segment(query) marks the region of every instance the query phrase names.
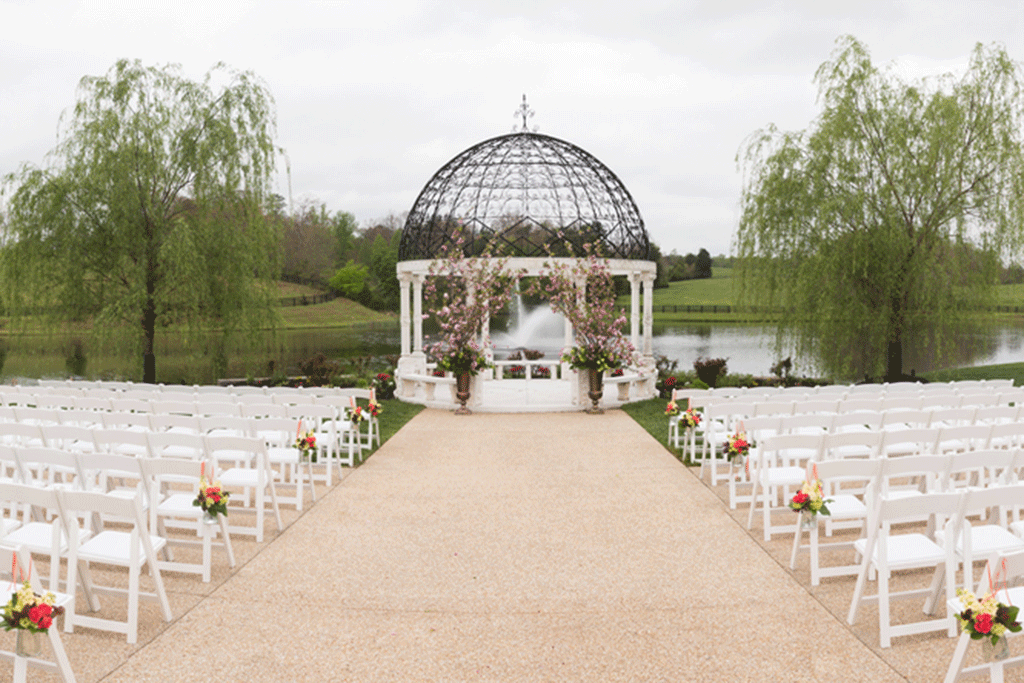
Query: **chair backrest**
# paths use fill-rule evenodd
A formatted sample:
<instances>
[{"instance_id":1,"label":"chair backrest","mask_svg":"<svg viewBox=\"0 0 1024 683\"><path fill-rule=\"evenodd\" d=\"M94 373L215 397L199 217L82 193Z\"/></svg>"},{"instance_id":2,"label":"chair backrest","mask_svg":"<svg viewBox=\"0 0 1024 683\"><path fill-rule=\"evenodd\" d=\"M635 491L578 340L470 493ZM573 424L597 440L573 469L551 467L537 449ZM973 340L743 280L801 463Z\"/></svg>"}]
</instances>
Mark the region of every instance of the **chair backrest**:
<instances>
[{"instance_id":1,"label":"chair backrest","mask_svg":"<svg viewBox=\"0 0 1024 683\"><path fill-rule=\"evenodd\" d=\"M13 409L16 421L23 423L41 425L51 425L60 423L59 410L51 408L16 406Z\"/></svg>"},{"instance_id":2,"label":"chair backrest","mask_svg":"<svg viewBox=\"0 0 1024 683\"><path fill-rule=\"evenodd\" d=\"M103 427L106 429L122 429L134 431L149 431L151 427L150 422L150 415L147 413L138 413L115 411L102 414Z\"/></svg>"},{"instance_id":3,"label":"chair backrest","mask_svg":"<svg viewBox=\"0 0 1024 683\"><path fill-rule=\"evenodd\" d=\"M888 456L896 454L926 454L935 452L939 430L922 427L916 428L884 431L880 448L880 452Z\"/></svg>"},{"instance_id":4,"label":"chair backrest","mask_svg":"<svg viewBox=\"0 0 1024 683\"><path fill-rule=\"evenodd\" d=\"M987 392L983 393L961 394L961 406L969 406L982 407L999 405L999 394L992 392Z\"/></svg>"},{"instance_id":5,"label":"chair backrest","mask_svg":"<svg viewBox=\"0 0 1024 683\"><path fill-rule=\"evenodd\" d=\"M218 416L241 417L240 405L234 402L229 395L219 395L211 394L209 395L197 394L195 404L195 414L202 416Z\"/></svg>"},{"instance_id":6,"label":"chair backrest","mask_svg":"<svg viewBox=\"0 0 1024 683\"><path fill-rule=\"evenodd\" d=\"M923 404L923 399L920 395L916 394L898 392L894 395L887 392L886 396L879 401L880 409L884 411L895 410L920 410Z\"/></svg>"},{"instance_id":7,"label":"chair backrest","mask_svg":"<svg viewBox=\"0 0 1024 683\"><path fill-rule=\"evenodd\" d=\"M77 425L67 424L50 426L43 426L43 433L46 441L51 447L74 452L93 452L97 450L92 429Z\"/></svg>"},{"instance_id":8,"label":"chair backrest","mask_svg":"<svg viewBox=\"0 0 1024 683\"><path fill-rule=\"evenodd\" d=\"M773 456L777 461L785 464L819 459L824 436L823 432L821 435L805 434L782 434L764 439L759 445L759 450L763 461L772 462Z\"/></svg>"},{"instance_id":9,"label":"chair backrest","mask_svg":"<svg viewBox=\"0 0 1024 683\"><path fill-rule=\"evenodd\" d=\"M299 423L298 419L286 417L264 417L256 420L254 424L256 434L267 442L269 446L286 447L293 446L298 435Z\"/></svg>"},{"instance_id":10,"label":"chair backrest","mask_svg":"<svg viewBox=\"0 0 1024 683\"><path fill-rule=\"evenodd\" d=\"M264 402L258 403L240 403L240 409L242 417L256 417L260 418L267 417L272 417L283 418L288 416L288 406L266 402L265 397L257 397L255 398L264 398Z\"/></svg>"},{"instance_id":11,"label":"chair backrest","mask_svg":"<svg viewBox=\"0 0 1024 683\"><path fill-rule=\"evenodd\" d=\"M929 421L927 426L940 427L948 427L966 425L972 425L975 421L975 415L978 409L972 405L965 407L951 407L932 409L930 412Z\"/></svg>"},{"instance_id":12,"label":"chair backrest","mask_svg":"<svg viewBox=\"0 0 1024 683\"><path fill-rule=\"evenodd\" d=\"M112 411L127 413L142 413L147 414L152 412L152 405L149 399L131 398L115 398L111 400Z\"/></svg>"},{"instance_id":13,"label":"chair backrest","mask_svg":"<svg viewBox=\"0 0 1024 683\"><path fill-rule=\"evenodd\" d=\"M149 455L149 449L147 437L147 432L124 429L93 429L94 438L97 448L102 452L116 453L136 455Z\"/></svg>"},{"instance_id":14,"label":"chair backrest","mask_svg":"<svg viewBox=\"0 0 1024 683\"><path fill-rule=\"evenodd\" d=\"M46 444L44 436L41 427L37 425L14 422L0 422L0 442L7 445L24 446L37 446Z\"/></svg>"},{"instance_id":15,"label":"chair backrest","mask_svg":"<svg viewBox=\"0 0 1024 683\"><path fill-rule=\"evenodd\" d=\"M207 459L206 444L204 437L197 433L172 432L150 432L147 436L149 447L149 457L158 458L166 458L202 461Z\"/></svg>"},{"instance_id":16,"label":"chair backrest","mask_svg":"<svg viewBox=\"0 0 1024 683\"><path fill-rule=\"evenodd\" d=\"M70 485L81 488L86 484L76 453L68 451L45 447L15 447L13 451L18 462L21 481L27 484L42 486L57 484Z\"/></svg>"},{"instance_id":17,"label":"chair backrest","mask_svg":"<svg viewBox=\"0 0 1024 683\"><path fill-rule=\"evenodd\" d=\"M794 409L794 415L813 414L823 413L824 414L834 415L838 412L841 401L837 398L830 398L824 397L820 398L807 399L795 402Z\"/></svg>"},{"instance_id":18,"label":"chair backrest","mask_svg":"<svg viewBox=\"0 0 1024 683\"><path fill-rule=\"evenodd\" d=\"M836 432L847 431L851 429L859 431L866 429L873 430L877 430L881 428L883 415L881 411L875 410L851 411L842 410L832 419L832 424L831 431Z\"/></svg>"},{"instance_id":19,"label":"chair backrest","mask_svg":"<svg viewBox=\"0 0 1024 683\"><path fill-rule=\"evenodd\" d=\"M984 406L976 408L975 417L975 423L999 424L1017 422L1021 406L998 405L996 406Z\"/></svg>"},{"instance_id":20,"label":"chair backrest","mask_svg":"<svg viewBox=\"0 0 1024 683\"><path fill-rule=\"evenodd\" d=\"M890 408L883 410L882 428L887 430L894 427L899 428L910 428L927 427L930 420L931 412L925 410L914 408Z\"/></svg>"},{"instance_id":21,"label":"chair backrest","mask_svg":"<svg viewBox=\"0 0 1024 683\"><path fill-rule=\"evenodd\" d=\"M226 460L238 462L251 462L254 467L259 470L261 477L268 476L267 472L269 465L265 441L254 437L230 436L206 436L206 449L212 463L217 463L221 460Z\"/></svg>"},{"instance_id":22,"label":"chair backrest","mask_svg":"<svg viewBox=\"0 0 1024 683\"><path fill-rule=\"evenodd\" d=\"M101 398L90 396L75 397L75 409L105 412L112 410L112 406L109 397Z\"/></svg>"},{"instance_id":23,"label":"chair backrest","mask_svg":"<svg viewBox=\"0 0 1024 683\"><path fill-rule=\"evenodd\" d=\"M875 458L878 454L882 439L882 433L877 431L835 432L824 435L822 443L822 460L854 458Z\"/></svg>"},{"instance_id":24,"label":"chair backrest","mask_svg":"<svg viewBox=\"0 0 1024 683\"><path fill-rule=\"evenodd\" d=\"M206 416L200 418L200 424L201 430L205 435L215 431L222 431L233 432L241 436L254 436L254 418L249 418L226 416Z\"/></svg>"},{"instance_id":25,"label":"chair backrest","mask_svg":"<svg viewBox=\"0 0 1024 683\"><path fill-rule=\"evenodd\" d=\"M59 416L61 420L61 424L92 428L96 426L102 426L102 419L103 413L95 411L79 409L75 409L65 410L60 412Z\"/></svg>"},{"instance_id":26,"label":"chair backrest","mask_svg":"<svg viewBox=\"0 0 1024 683\"><path fill-rule=\"evenodd\" d=\"M956 426L939 428L936 443L937 451L960 450L973 450L988 446L993 425L983 424L969 424Z\"/></svg>"},{"instance_id":27,"label":"chair backrest","mask_svg":"<svg viewBox=\"0 0 1024 683\"><path fill-rule=\"evenodd\" d=\"M931 454L901 456L897 458L883 458L880 474L880 494L885 495L890 489L891 479L921 478L921 482L915 485L917 489L929 492L934 492L942 489L947 478L949 462L949 456L943 455Z\"/></svg>"},{"instance_id":28,"label":"chair backrest","mask_svg":"<svg viewBox=\"0 0 1024 683\"><path fill-rule=\"evenodd\" d=\"M139 464L140 460L136 457L114 453L97 453L93 454L79 454L80 469L86 478L86 489L108 492L114 489L113 479L123 480L119 490L134 490L141 493L144 485L144 476Z\"/></svg>"},{"instance_id":29,"label":"chair backrest","mask_svg":"<svg viewBox=\"0 0 1024 683\"><path fill-rule=\"evenodd\" d=\"M1021 458L1021 451L1000 449L984 449L951 454L948 461L946 475L946 487L952 489L959 484L972 487L986 487L992 485L1004 485L1012 483L1015 462Z\"/></svg>"},{"instance_id":30,"label":"chair backrest","mask_svg":"<svg viewBox=\"0 0 1024 683\"><path fill-rule=\"evenodd\" d=\"M151 405L153 414L158 415L168 414L173 415L184 415L193 417L198 415L194 401L185 399L185 394L180 394L172 393L163 398L158 400L154 400Z\"/></svg>"},{"instance_id":31,"label":"chair backrest","mask_svg":"<svg viewBox=\"0 0 1024 683\"><path fill-rule=\"evenodd\" d=\"M789 401L776 400L774 401L768 401L758 402L755 406L754 416L772 416L776 415L785 416L789 416L793 414L795 402Z\"/></svg>"}]
</instances>

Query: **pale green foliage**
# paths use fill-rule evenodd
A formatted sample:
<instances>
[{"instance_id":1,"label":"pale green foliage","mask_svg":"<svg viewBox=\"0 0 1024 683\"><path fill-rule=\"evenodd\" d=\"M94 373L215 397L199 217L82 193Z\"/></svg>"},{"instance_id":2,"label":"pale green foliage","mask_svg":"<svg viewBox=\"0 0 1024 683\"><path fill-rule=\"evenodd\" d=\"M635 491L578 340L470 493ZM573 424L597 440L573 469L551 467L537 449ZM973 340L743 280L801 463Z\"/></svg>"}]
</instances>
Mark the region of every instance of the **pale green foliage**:
<instances>
[{"instance_id":1,"label":"pale green foliage","mask_svg":"<svg viewBox=\"0 0 1024 683\"><path fill-rule=\"evenodd\" d=\"M41 307L55 312L54 319L92 319L94 331L126 339L144 356L144 381L155 381L153 338L156 326L181 323L193 332L210 327L221 331L220 349L235 332L274 324L273 292L268 283L276 276L279 237L273 224L264 218L263 207L271 202L269 183L275 162L273 98L254 74L229 71L219 64L198 83L184 77L177 66L155 68L122 59L105 76L82 78L75 107L62 117L57 145L42 168L27 165L5 178L5 193L11 196L2 262L5 302L12 313L31 314Z\"/></svg>"},{"instance_id":2,"label":"pale green foliage","mask_svg":"<svg viewBox=\"0 0 1024 683\"><path fill-rule=\"evenodd\" d=\"M348 299L356 300L366 287L366 281L368 274L366 267L349 260L345 267L339 269L329 281L330 286L334 289L341 292Z\"/></svg>"},{"instance_id":3,"label":"pale green foliage","mask_svg":"<svg viewBox=\"0 0 1024 683\"><path fill-rule=\"evenodd\" d=\"M865 47L851 37L843 37L832 57L815 74L823 110L806 131L783 133L771 126L750 136L740 153L745 172L737 250L742 266L742 303L785 310L783 331L790 333L803 357L821 362L824 370L848 377L885 370L888 377L901 374L900 355L904 341L921 346L926 335L930 345L947 339L965 321L964 310L984 304L996 281L999 258L1015 254L1021 245L1024 192L1024 158L1021 147L1022 104L1020 67L999 48L976 46L965 74L906 84L895 71L873 67Z\"/></svg>"}]
</instances>

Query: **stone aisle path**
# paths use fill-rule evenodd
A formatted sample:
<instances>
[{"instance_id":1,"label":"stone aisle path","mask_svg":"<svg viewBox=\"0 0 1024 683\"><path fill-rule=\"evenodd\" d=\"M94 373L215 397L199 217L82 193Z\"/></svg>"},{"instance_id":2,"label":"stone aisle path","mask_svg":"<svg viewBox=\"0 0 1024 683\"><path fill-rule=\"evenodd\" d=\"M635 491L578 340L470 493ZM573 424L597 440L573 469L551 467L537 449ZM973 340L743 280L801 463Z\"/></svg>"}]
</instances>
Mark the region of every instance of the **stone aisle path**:
<instances>
[{"instance_id":1,"label":"stone aisle path","mask_svg":"<svg viewBox=\"0 0 1024 683\"><path fill-rule=\"evenodd\" d=\"M615 410L599 417L576 413L457 416L430 409L418 415L363 466L359 467L232 577L103 680L111 682L166 681L747 681L813 680L882 682L904 680L819 604L730 517L720 500L624 413Z\"/></svg>"}]
</instances>

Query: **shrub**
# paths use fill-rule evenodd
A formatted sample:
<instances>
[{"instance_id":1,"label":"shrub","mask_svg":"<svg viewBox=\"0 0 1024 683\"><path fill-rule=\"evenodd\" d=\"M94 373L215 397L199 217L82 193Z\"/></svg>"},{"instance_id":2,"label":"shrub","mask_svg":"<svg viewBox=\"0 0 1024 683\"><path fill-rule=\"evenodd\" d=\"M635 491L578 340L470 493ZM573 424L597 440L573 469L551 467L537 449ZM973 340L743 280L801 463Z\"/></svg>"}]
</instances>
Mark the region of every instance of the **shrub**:
<instances>
[{"instance_id":1,"label":"shrub","mask_svg":"<svg viewBox=\"0 0 1024 683\"><path fill-rule=\"evenodd\" d=\"M693 364L696 374L700 380L710 387L716 387L719 376L726 374L726 369L727 359L720 358L710 359L698 358Z\"/></svg>"}]
</instances>

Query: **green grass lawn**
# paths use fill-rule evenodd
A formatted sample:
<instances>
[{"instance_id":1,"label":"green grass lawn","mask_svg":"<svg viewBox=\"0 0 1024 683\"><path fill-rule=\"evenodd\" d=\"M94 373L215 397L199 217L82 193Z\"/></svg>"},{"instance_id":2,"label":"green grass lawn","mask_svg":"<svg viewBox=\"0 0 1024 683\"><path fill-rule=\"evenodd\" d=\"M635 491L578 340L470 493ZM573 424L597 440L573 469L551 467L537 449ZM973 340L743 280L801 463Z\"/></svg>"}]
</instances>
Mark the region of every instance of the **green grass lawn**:
<instances>
[{"instance_id":1,"label":"green grass lawn","mask_svg":"<svg viewBox=\"0 0 1024 683\"><path fill-rule=\"evenodd\" d=\"M681 449L674 449L667 444L668 430L668 418L665 414L665 408L668 402L664 399L658 398L653 398L643 401L629 403L623 406L622 410L631 417L656 440L663 445L679 459L688 465L694 465L685 460Z\"/></svg>"}]
</instances>

